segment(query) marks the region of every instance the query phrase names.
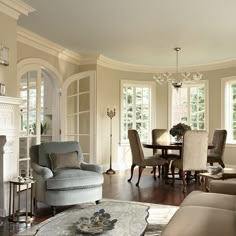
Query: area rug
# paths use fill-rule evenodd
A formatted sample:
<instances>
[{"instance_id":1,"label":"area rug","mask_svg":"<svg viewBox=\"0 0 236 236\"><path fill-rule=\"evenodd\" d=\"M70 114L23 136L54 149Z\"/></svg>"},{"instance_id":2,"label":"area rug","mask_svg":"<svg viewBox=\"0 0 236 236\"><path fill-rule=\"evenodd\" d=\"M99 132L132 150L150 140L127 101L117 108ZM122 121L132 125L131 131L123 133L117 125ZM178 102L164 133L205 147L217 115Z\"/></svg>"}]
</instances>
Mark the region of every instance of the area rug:
<instances>
[{"instance_id":1,"label":"area rug","mask_svg":"<svg viewBox=\"0 0 236 236\"><path fill-rule=\"evenodd\" d=\"M99 212L102 208L105 212L110 214L111 220L117 220L113 229L104 231L101 235L110 236L136 236L140 235L151 236L159 236L165 226L179 207L164 205L135 202L123 201L119 201L107 199L103 199L101 203L97 205L91 204L82 204L60 213L55 216L48 219L43 222L28 229L22 232L18 233L18 236L48 236L52 235L59 236L71 236L92 235L94 234L86 234L79 232L76 228L81 217L85 217L90 218L95 212Z\"/></svg>"}]
</instances>

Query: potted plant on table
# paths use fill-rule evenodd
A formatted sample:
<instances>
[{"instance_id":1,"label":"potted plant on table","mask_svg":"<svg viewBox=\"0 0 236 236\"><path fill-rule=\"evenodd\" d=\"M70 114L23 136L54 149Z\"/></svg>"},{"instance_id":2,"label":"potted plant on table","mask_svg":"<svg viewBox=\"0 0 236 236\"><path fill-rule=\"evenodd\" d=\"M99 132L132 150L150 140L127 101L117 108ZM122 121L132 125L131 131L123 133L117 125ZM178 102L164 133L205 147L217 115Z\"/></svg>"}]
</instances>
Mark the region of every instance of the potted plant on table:
<instances>
[{"instance_id":1,"label":"potted plant on table","mask_svg":"<svg viewBox=\"0 0 236 236\"><path fill-rule=\"evenodd\" d=\"M191 127L190 126L183 123L179 123L175 125L170 129L170 135L174 137L175 137L175 139L177 143L181 143L183 140L182 141L184 133L188 130L191 130Z\"/></svg>"}]
</instances>

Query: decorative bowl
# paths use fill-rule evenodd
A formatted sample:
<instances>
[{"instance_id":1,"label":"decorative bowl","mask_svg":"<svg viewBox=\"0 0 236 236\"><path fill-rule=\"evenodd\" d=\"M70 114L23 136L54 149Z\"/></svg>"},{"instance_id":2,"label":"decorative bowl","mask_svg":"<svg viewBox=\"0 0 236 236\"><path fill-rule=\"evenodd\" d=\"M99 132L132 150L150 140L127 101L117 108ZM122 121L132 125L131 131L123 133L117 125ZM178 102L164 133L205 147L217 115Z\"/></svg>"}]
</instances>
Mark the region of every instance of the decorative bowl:
<instances>
[{"instance_id":1,"label":"decorative bowl","mask_svg":"<svg viewBox=\"0 0 236 236\"><path fill-rule=\"evenodd\" d=\"M218 174L218 173L222 172L223 168L222 170L222 167L218 166L209 166L207 169L209 174L214 175Z\"/></svg>"},{"instance_id":2,"label":"decorative bowl","mask_svg":"<svg viewBox=\"0 0 236 236\"><path fill-rule=\"evenodd\" d=\"M97 235L102 233L108 230L112 230L113 229L115 224L117 221L117 219L110 220L111 217L109 213L105 213L105 211L104 209L100 209L97 213L96 211L93 216L89 218L87 217L81 217L79 220L79 221L76 226L76 231L79 233L87 234L92 235Z\"/></svg>"}]
</instances>

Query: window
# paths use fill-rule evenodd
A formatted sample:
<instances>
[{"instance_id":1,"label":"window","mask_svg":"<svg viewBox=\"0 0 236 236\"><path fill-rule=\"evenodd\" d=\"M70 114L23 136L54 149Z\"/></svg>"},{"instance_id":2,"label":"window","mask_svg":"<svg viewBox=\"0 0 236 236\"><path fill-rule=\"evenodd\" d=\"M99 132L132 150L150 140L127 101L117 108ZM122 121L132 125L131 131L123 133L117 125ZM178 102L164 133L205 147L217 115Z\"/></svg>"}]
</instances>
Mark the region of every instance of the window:
<instances>
[{"instance_id":1,"label":"window","mask_svg":"<svg viewBox=\"0 0 236 236\"><path fill-rule=\"evenodd\" d=\"M154 112L154 108L152 111L152 106L154 106L155 93L154 86L154 82L147 83L143 83L135 81L134 82L126 81L122 81L121 88L121 143L128 143L128 129L136 129L140 135L140 139L142 142L150 140L151 134L151 130L153 126L152 122L155 115Z\"/></svg>"},{"instance_id":2,"label":"window","mask_svg":"<svg viewBox=\"0 0 236 236\"><path fill-rule=\"evenodd\" d=\"M179 89L171 88L171 95L172 99L170 99L171 103L171 122L170 127L180 122L187 124L191 126L192 130L206 130L208 129L207 125L208 121L207 117L207 82L201 80L201 83L185 84Z\"/></svg>"},{"instance_id":3,"label":"window","mask_svg":"<svg viewBox=\"0 0 236 236\"><path fill-rule=\"evenodd\" d=\"M222 92L223 110L222 114L224 114L224 117L222 117L223 123L223 125L227 131L227 142L232 143L236 143L236 77L232 77L228 78L224 78L222 81L222 87L223 91Z\"/></svg>"}]
</instances>

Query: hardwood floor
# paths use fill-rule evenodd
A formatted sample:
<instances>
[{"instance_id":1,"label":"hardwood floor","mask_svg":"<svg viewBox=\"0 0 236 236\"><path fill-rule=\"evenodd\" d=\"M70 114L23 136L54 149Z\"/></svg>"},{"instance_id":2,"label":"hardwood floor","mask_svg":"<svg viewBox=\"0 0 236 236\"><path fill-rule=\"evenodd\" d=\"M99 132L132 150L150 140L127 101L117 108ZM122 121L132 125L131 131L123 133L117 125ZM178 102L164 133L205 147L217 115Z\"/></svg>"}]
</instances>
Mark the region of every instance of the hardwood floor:
<instances>
[{"instance_id":1,"label":"hardwood floor","mask_svg":"<svg viewBox=\"0 0 236 236\"><path fill-rule=\"evenodd\" d=\"M194 181L190 182L187 186L187 193L185 194L182 193L182 182L176 179L174 187L172 184L166 184L164 180L160 179L154 181L153 177L150 173L150 169L146 168L143 172L140 182L139 187L136 187L137 177L138 174L136 169L131 183L127 182L127 181L130 176L130 170L122 171L117 171L115 175L108 175L104 174L103 198L107 198L119 200L132 201L146 202L160 204L173 205L178 206L189 193L194 190L204 190L203 183L201 186ZM27 225L22 223L21 224L9 223L5 217L0 225L0 236L14 236L18 232L23 230L27 228ZM32 225L35 225L52 216L51 208L47 206L42 204L38 204L38 208L37 212L36 217ZM61 212L69 207L58 207L56 212Z\"/></svg>"}]
</instances>

